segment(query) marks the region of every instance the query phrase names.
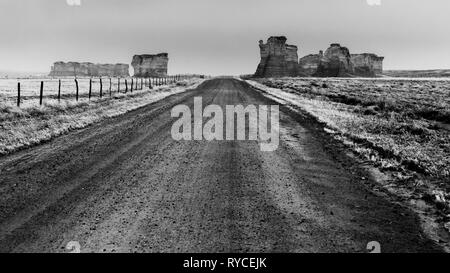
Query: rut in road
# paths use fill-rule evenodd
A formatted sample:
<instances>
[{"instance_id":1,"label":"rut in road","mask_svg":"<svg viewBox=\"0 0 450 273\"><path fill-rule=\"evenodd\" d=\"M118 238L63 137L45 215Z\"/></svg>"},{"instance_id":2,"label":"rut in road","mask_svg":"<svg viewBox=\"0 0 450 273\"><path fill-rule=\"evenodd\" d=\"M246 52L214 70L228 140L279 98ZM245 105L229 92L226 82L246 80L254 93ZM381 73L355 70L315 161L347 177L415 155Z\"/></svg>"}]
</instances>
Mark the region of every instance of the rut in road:
<instances>
[{"instance_id":1,"label":"rut in road","mask_svg":"<svg viewBox=\"0 0 450 273\"><path fill-rule=\"evenodd\" d=\"M275 152L261 152L258 141L173 141L170 132L174 119L169 116L173 106L186 103L192 110L194 97L202 96L204 108L207 104L228 105L270 105L275 104L241 80L220 78L206 81L194 90L172 96L134 111L58 138L48 143L0 159L0 252L64 252L68 241L79 241L82 252L364 252L369 241L380 241L383 252L405 252L442 251L437 245L426 237L415 214L392 201L388 195L374 194L361 180L361 176L370 176L343 152L341 146L321 132L321 128L307 117L280 106L280 146Z\"/></svg>"}]
</instances>

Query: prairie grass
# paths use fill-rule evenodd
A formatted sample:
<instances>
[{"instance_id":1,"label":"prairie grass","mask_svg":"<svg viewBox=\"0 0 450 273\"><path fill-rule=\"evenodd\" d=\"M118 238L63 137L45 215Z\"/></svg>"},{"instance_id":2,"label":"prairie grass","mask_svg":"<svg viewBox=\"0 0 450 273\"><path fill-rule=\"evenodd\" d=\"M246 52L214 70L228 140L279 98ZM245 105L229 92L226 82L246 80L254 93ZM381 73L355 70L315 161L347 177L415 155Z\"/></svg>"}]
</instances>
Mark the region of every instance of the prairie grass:
<instances>
[{"instance_id":1,"label":"prairie grass","mask_svg":"<svg viewBox=\"0 0 450 273\"><path fill-rule=\"evenodd\" d=\"M365 158L372 161L379 167L386 170L412 171L426 176L435 178L439 181L447 181L445 188L450 187L450 132L450 81L442 80L351 79L281 78L283 79L260 79L249 82L256 87L263 90L273 96L281 99L304 110L326 125L329 132L344 140Z\"/></svg>"},{"instance_id":2,"label":"prairie grass","mask_svg":"<svg viewBox=\"0 0 450 273\"><path fill-rule=\"evenodd\" d=\"M170 95L186 91L188 88L192 88L199 84L202 80L198 79L192 79L187 81L179 82L173 85L164 87L158 87L152 90L147 89L126 94L122 93L115 93L112 98L107 97L90 101L86 99L77 102L73 100L62 100L59 102L55 99L45 101L41 107L34 103L24 104L19 108L14 103L0 100L0 155L5 155L21 149L35 145L76 129L80 129L109 117L114 117L162 99Z\"/></svg>"}]
</instances>

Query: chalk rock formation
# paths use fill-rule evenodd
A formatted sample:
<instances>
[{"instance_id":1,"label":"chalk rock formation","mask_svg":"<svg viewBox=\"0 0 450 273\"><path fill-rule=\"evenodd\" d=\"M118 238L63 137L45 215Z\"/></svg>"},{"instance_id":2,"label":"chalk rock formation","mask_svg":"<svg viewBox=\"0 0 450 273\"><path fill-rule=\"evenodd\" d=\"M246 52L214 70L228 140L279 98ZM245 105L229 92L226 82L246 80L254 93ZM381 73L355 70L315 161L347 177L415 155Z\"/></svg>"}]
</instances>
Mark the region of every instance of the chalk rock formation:
<instances>
[{"instance_id":1,"label":"chalk rock formation","mask_svg":"<svg viewBox=\"0 0 450 273\"><path fill-rule=\"evenodd\" d=\"M354 74L358 76L367 77L374 77L383 73L383 63L384 57L380 57L374 54L368 53L364 53L362 54L351 54L351 61L353 65L354 69Z\"/></svg>"},{"instance_id":2,"label":"chalk rock formation","mask_svg":"<svg viewBox=\"0 0 450 273\"><path fill-rule=\"evenodd\" d=\"M95 64L87 62L80 63L76 62L67 62L69 63L61 62L55 62L51 69L49 76L56 77L73 77L77 76L82 77L82 76L93 77L103 76L108 77L125 77L129 76L129 64Z\"/></svg>"},{"instance_id":3,"label":"chalk rock formation","mask_svg":"<svg viewBox=\"0 0 450 273\"><path fill-rule=\"evenodd\" d=\"M299 60L298 73L299 76L307 77L312 76L317 72L320 62L320 61L323 57L323 51L320 51L319 54L311 54L304 57Z\"/></svg>"},{"instance_id":4,"label":"chalk rock formation","mask_svg":"<svg viewBox=\"0 0 450 273\"><path fill-rule=\"evenodd\" d=\"M259 43L261 58L259 65L255 74L256 77L272 77L295 76L297 75L298 65L298 57L297 53L298 49L297 46L291 45L286 44L287 38L283 36L276 37L272 36L268 40L265 45L262 40Z\"/></svg>"},{"instance_id":5,"label":"chalk rock formation","mask_svg":"<svg viewBox=\"0 0 450 273\"><path fill-rule=\"evenodd\" d=\"M383 73L383 63L384 57L380 57L374 54L369 53L357 54L349 54L348 49L337 44L333 44L324 55L322 51L318 54L312 54L304 57L299 60L299 76L337 77L349 76L374 77Z\"/></svg>"},{"instance_id":6,"label":"chalk rock formation","mask_svg":"<svg viewBox=\"0 0 450 273\"><path fill-rule=\"evenodd\" d=\"M354 71L350 53L347 47L342 47L339 43L334 43L326 50L324 55L321 59L315 76L324 77L343 77L352 75Z\"/></svg>"},{"instance_id":7,"label":"chalk rock formation","mask_svg":"<svg viewBox=\"0 0 450 273\"><path fill-rule=\"evenodd\" d=\"M132 61L132 65L134 69L134 76L139 77L158 77L167 76L168 68L168 53L159 53L161 54L151 55L147 54L143 55L135 55Z\"/></svg>"},{"instance_id":8,"label":"chalk rock formation","mask_svg":"<svg viewBox=\"0 0 450 273\"><path fill-rule=\"evenodd\" d=\"M297 46L286 44L287 39L283 36L273 36L268 39L266 45L262 40L259 43L261 59L254 77L261 77L307 76L324 77L352 77L356 76L369 77L374 77L383 73L383 62L384 58L371 53L355 54L351 54L348 48L344 47L337 43L333 43L325 52L321 51L317 54L308 55L298 60L297 50Z\"/></svg>"}]
</instances>

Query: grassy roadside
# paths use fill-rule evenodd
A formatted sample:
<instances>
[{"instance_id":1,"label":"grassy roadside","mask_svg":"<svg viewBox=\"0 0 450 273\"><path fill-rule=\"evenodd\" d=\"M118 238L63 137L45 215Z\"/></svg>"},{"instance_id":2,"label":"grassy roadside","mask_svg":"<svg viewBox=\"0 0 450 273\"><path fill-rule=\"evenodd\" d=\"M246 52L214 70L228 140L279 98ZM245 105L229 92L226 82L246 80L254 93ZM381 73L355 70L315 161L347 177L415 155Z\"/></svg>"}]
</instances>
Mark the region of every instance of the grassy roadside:
<instances>
[{"instance_id":1,"label":"grassy roadside","mask_svg":"<svg viewBox=\"0 0 450 273\"><path fill-rule=\"evenodd\" d=\"M442 221L450 221L450 208L449 204L450 194L450 133L449 128L450 114L450 81L383 80L379 79L368 80L362 79L312 79L284 78L282 79L260 79L248 81L248 83L281 103L306 112L325 125L326 131L347 145L365 161L369 161L384 173L388 173L390 178L386 183L388 190L393 191L408 200L425 200L441 209Z\"/></svg>"},{"instance_id":2,"label":"grassy roadside","mask_svg":"<svg viewBox=\"0 0 450 273\"><path fill-rule=\"evenodd\" d=\"M194 88L203 80L199 79L192 79L165 87L159 87L152 90L144 90L126 94L120 93L114 94L113 98L107 98L90 101L92 102L84 101L78 102L62 100L60 104L56 101L45 102L42 106L34 105L24 106L20 108L11 103L0 103L0 156L12 153L12 152L44 142L73 130L82 128L110 117L117 116L146 105L157 101L171 95L183 92L191 88Z\"/></svg>"}]
</instances>

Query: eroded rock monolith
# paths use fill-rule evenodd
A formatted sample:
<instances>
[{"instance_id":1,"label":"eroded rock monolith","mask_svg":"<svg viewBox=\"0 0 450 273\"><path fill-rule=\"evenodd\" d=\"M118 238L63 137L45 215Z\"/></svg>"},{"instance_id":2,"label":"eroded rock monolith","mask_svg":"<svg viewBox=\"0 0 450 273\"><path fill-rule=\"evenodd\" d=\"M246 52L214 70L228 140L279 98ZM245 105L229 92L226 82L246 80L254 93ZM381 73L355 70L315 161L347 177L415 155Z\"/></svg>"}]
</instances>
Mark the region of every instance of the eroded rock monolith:
<instances>
[{"instance_id":1,"label":"eroded rock monolith","mask_svg":"<svg viewBox=\"0 0 450 273\"><path fill-rule=\"evenodd\" d=\"M259 43L261 59L255 74L256 77L272 77L295 76L298 74L298 53L297 55L298 48L294 45L290 45L286 44L287 38L283 36L273 36L268 39L266 44L261 40Z\"/></svg>"},{"instance_id":2,"label":"eroded rock monolith","mask_svg":"<svg viewBox=\"0 0 450 273\"><path fill-rule=\"evenodd\" d=\"M312 76L317 72L320 62L320 61L323 57L323 51L320 51L319 54L311 54L304 57L300 58L298 68L298 75L303 77L307 77Z\"/></svg>"},{"instance_id":3,"label":"eroded rock monolith","mask_svg":"<svg viewBox=\"0 0 450 273\"><path fill-rule=\"evenodd\" d=\"M351 54L351 61L353 65L354 69L354 74L358 76L367 77L374 77L383 73L383 63L384 57L380 57L374 54L368 53L363 53L361 54Z\"/></svg>"},{"instance_id":4,"label":"eroded rock monolith","mask_svg":"<svg viewBox=\"0 0 450 273\"><path fill-rule=\"evenodd\" d=\"M299 60L299 69L298 67L299 76L334 77L375 77L382 74L383 70L383 62L384 58L371 53L355 54L350 54L350 51L346 48L337 43L333 43L324 54L321 50L319 54L307 55Z\"/></svg>"},{"instance_id":5,"label":"eroded rock monolith","mask_svg":"<svg viewBox=\"0 0 450 273\"><path fill-rule=\"evenodd\" d=\"M350 52L348 48L344 47L337 43L333 43L325 52L323 56L320 60L317 71L313 76L324 77L342 77L351 76L354 72L353 65L351 61L351 56Z\"/></svg>"},{"instance_id":6,"label":"eroded rock monolith","mask_svg":"<svg viewBox=\"0 0 450 273\"><path fill-rule=\"evenodd\" d=\"M55 62L51 68L49 76L54 77L84 77L82 76L91 77L125 77L129 76L129 64L95 64L88 62L79 63L77 62Z\"/></svg>"},{"instance_id":7,"label":"eroded rock monolith","mask_svg":"<svg viewBox=\"0 0 450 273\"><path fill-rule=\"evenodd\" d=\"M159 53L161 54L149 55L151 54L139 55L135 55L132 61L132 65L134 69L134 76L139 77L160 77L167 76L168 70L168 53Z\"/></svg>"}]
</instances>

